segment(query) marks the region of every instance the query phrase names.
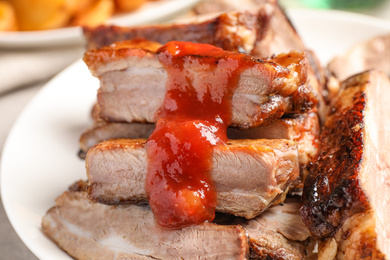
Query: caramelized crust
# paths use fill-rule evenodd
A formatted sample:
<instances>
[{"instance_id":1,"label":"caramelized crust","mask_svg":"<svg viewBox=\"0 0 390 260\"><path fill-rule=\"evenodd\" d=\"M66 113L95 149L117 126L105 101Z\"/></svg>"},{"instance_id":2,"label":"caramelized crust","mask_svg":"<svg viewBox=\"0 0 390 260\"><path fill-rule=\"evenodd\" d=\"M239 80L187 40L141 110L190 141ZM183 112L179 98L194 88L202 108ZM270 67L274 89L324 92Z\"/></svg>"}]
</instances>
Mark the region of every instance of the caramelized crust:
<instances>
[{"instance_id":1,"label":"caramelized crust","mask_svg":"<svg viewBox=\"0 0 390 260\"><path fill-rule=\"evenodd\" d=\"M273 11L274 7L267 7L264 5L256 12L243 11L243 12L234 11L217 16L206 20L199 18L191 23L187 22L179 24L156 25L148 26L125 28L127 27L109 26L101 26L94 28L83 27L83 31L88 43L88 49L100 48L111 44L115 42L131 39L141 38L157 42L164 44L168 42L177 40L198 43L205 43L220 47L226 50L246 53L250 53L254 47L257 37L261 37L267 25L269 18Z\"/></svg>"},{"instance_id":2,"label":"caramelized crust","mask_svg":"<svg viewBox=\"0 0 390 260\"><path fill-rule=\"evenodd\" d=\"M329 115L320 138L320 152L314 162L309 168L310 173L305 183L303 197L303 206L301 210L302 215L305 222L310 228L311 232L318 237L327 237L331 235L345 219L352 215L363 211L369 207L369 204L366 196L359 184L359 174L364 146L362 129L361 127L364 122L364 113L366 102L365 88L369 79L368 75L361 75L358 79L353 78L343 84L343 90L331 109L331 114Z\"/></svg>"},{"instance_id":3,"label":"caramelized crust","mask_svg":"<svg viewBox=\"0 0 390 260\"><path fill-rule=\"evenodd\" d=\"M390 254L390 230L389 226L390 212L389 208L390 198L390 157L388 151L390 140L389 132L390 120L388 113L390 109L390 82L385 73L377 71L369 71L354 76L343 82L338 96L334 100L323 131L320 138L320 152L310 167L310 174L306 180L303 192L301 214L305 223L313 235L326 240L320 252L328 259L335 257L339 259L383 259Z\"/></svg>"}]
</instances>

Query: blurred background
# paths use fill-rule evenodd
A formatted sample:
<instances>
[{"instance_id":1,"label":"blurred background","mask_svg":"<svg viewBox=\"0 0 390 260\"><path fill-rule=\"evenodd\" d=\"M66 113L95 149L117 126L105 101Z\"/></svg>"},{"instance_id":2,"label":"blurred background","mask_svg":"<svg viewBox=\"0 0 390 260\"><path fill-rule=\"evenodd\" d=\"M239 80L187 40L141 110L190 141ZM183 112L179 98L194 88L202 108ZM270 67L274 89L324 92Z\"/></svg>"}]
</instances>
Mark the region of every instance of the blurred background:
<instances>
[{"instance_id":1,"label":"blurred background","mask_svg":"<svg viewBox=\"0 0 390 260\"><path fill-rule=\"evenodd\" d=\"M190 9L200 1L189 1L190 4L182 4L186 1L168 0L151 1L144 0L4 0L0 0L0 117L2 121L0 129L0 156L7 136L14 122L25 106L44 85L54 76L63 69L82 57L84 50L80 29L74 35L73 26L83 25L95 26L113 18L124 19L129 15L134 15L133 24L152 22L162 22L172 20L178 17L185 17L190 13ZM390 1L384 0L279 0L280 5L288 9L294 8L334 9L364 14L381 19L390 20ZM0 203L0 259L26 260L37 259L24 245L18 237L9 223L3 208ZM45 29L50 30L57 28L66 28L59 32L46 33ZM72 37L72 41L57 37L58 33ZM150 9L155 9L156 17L150 17ZM52 42L44 43L48 39Z\"/></svg>"}]
</instances>

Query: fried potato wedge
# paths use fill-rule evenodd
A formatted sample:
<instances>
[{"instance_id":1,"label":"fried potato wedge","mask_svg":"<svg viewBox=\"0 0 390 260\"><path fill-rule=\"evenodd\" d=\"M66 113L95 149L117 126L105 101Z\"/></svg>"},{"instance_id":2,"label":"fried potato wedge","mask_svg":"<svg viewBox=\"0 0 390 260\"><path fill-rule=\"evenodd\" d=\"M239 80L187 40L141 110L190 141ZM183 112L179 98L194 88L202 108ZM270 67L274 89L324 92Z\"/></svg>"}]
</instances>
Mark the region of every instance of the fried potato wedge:
<instances>
[{"instance_id":1,"label":"fried potato wedge","mask_svg":"<svg viewBox=\"0 0 390 260\"><path fill-rule=\"evenodd\" d=\"M18 30L18 28L16 16L15 11L12 5L6 2L2 1L0 1L0 31L14 31Z\"/></svg>"},{"instance_id":2,"label":"fried potato wedge","mask_svg":"<svg viewBox=\"0 0 390 260\"><path fill-rule=\"evenodd\" d=\"M91 27L99 25L103 23L112 16L115 10L115 5L113 0L98 0L91 8L86 11L75 16L74 21L73 19L72 25L89 26Z\"/></svg>"},{"instance_id":3,"label":"fried potato wedge","mask_svg":"<svg viewBox=\"0 0 390 260\"><path fill-rule=\"evenodd\" d=\"M138 8L148 0L115 0L115 4L116 4L118 10L122 12L127 12L132 11Z\"/></svg>"},{"instance_id":4,"label":"fried potato wedge","mask_svg":"<svg viewBox=\"0 0 390 260\"><path fill-rule=\"evenodd\" d=\"M68 11L66 7L66 0L33 0L35 1L27 0L13 0L11 2L15 9L16 14L18 21L19 29L24 31L31 30L43 30L57 28L65 26L69 22L71 15Z\"/></svg>"}]
</instances>

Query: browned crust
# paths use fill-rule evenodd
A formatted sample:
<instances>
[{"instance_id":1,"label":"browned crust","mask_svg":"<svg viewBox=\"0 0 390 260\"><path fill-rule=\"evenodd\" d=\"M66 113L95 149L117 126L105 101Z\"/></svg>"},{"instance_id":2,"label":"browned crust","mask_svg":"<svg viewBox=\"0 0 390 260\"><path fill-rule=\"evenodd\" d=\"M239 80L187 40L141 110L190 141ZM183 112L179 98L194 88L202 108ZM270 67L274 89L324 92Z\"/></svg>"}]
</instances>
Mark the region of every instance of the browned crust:
<instances>
[{"instance_id":1,"label":"browned crust","mask_svg":"<svg viewBox=\"0 0 390 260\"><path fill-rule=\"evenodd\" d=\"M369 208L369 202L359 183L358 175L360 170L364 146L363 141L363 137L364 111L366 107L366 101L365 86L369 81L368 75L362 75L358 77L352 78L343 83L343 91L353 91L352 98L347 98L343 99L343 92L339 95L338 100L331 109L331 113L327 121L320 138L320 152L309 169L310 173L306 180L303 192L303 205L301 209L301 214L305 223L309 228L313 235L322 238L332 235L343 221L354 214L365 211ZM342 105L343 103L350 104L349 106Z\"/></svg>"},{"instance_id":2,"label":"browned crust","mask_svg":"<svg viewBox=\"0 0 390 260\"><path fill-rule=\"evenodd\" d=\"M270 13L261 8L255 13L247 11L226 13L202 22L198 22L177 24L154 25L126 28L128 27L110 26L101 25L95 28L83 27L83 34L87 41L87 48L90 49L100 48L111 44L115 42L131 39L141 38L161 43L161 45L173 40L187 41L197 43L208 43L222 48L226 50L242 52L245 49L241 37L229 35L227 38L224 29L226 25L230 25L231 20L228 16L236 16L238 24L249 29L255 29L257 37L262 37L266 29L271 16Z\"/></svg>"}]
</instances>

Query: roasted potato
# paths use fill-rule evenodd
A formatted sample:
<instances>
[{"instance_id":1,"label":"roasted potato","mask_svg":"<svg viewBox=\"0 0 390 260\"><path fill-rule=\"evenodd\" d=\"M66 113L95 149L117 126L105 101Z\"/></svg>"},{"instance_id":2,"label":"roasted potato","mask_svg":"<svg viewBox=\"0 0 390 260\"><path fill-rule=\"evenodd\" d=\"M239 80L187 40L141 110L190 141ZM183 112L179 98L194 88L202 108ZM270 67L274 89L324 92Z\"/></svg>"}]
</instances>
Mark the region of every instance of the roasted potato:
<instances>
[{"instance_id":1,"label":"roasted potato","mask_svg":"<svg viewBox=\"0 0 390 260\"><path fill-rule=\"evenodd\" d=\"M92 7L84 12L77 14L74 19L72 23L72 25L92 26L96 26L100 24L101 24L112 16L115 10L115 6L113 0L98 0Z\"/></svg>"},{"instance_id":2,"label":"roasted potato","mask_svg":"<svg viewBox=\"0 0 390 260\"><path fill-rule=\"evenodd\" d=\"M24 31L52 29L57 28L76 25L95 26L101 24L111 17L114 13L131 11L139 7L148 0L0 0L0 30L20 30Z\"/></svg>"},{"instance_id":3,"label":"roasted potato","mask_svg":"<svg viewBox=\"0 0 390 260\"><path fill-rule=\"evenodd\" d=\"M67 10L74 15L79 14L85 12L91 8L97 1L95 0L67 0L66 2L66 6Z\"/></svg>"},{"instance_id":4,"label":"roasted potato","mask_svg":"<svg viewBox=\"0 0 390 260\"><path fill-rule=\"evenodd\" d=\"M66 8L66 0L9 0L8 2L14 6L20 30L43 30L56 28L61 27L67 25L70 19L71 15Z\"/></svg>"},{"instance_id":5,"label":"roasted potato","mask_svg":"<svg viewBox=\"0 0 390 260\"><path fill-rule=\"evenodd\" d=\"M12 5L6 2L2 1L0 1L0 31L14 31L18 30L17 22L16 17L15 11Z\"/></svg>"},{"instance_id":6,"label":"roasted potato","mask_svg":"<svg viewBox=\"0 0 390 260\"><path fill-rule=\"evenodd\" d=\"M119 11L123 12L127 12L132 11L138 8L148 0L115 0L115 3Z\"/></svg>"}]
</instances>

